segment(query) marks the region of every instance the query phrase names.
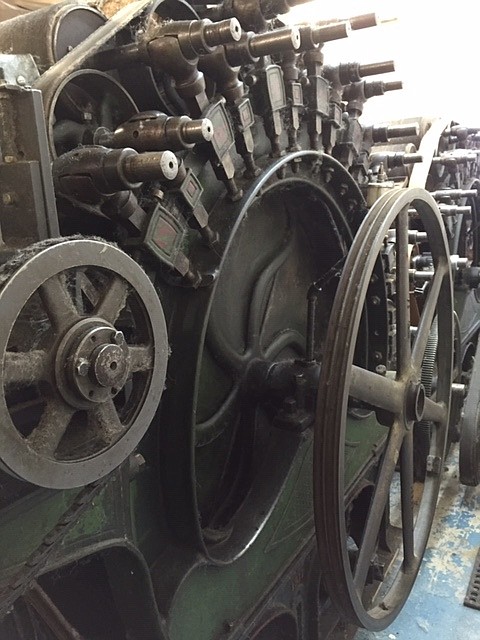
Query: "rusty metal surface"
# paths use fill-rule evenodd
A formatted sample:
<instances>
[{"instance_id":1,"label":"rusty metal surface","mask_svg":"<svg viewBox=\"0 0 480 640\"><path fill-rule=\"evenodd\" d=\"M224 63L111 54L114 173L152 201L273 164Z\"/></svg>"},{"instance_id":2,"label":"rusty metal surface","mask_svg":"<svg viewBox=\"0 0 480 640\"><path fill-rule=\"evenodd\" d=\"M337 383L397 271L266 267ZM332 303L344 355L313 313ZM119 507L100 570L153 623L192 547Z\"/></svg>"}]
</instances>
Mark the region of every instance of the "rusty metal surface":
<instances>
[{"instance_id":1,"label":"rusty metal surface","mask_svg":"<svg viewBox=\"0 0 480 640\"><path fill-rule=\"evenodd\" d=\"M1 611L10 610L0 627L9 640L58 637L142 638L144 619L154 640L269 639L282 634L292 640L351 635L350 622L378 630L397 616L421 562L435 506L445 439L461 438L459 419L463 402L475 412L475 346L480 325L478 208L480 129L424 118L367 127L360 121L365 102L402 87L401 81L383 82L380 76L395 69L391 60L329 64L327 43L379 24L375 14L285 28L281 16L302 0L254 0L188 4L185 0L105 1L94 10L76 2L62 3L0 24L0 120L0 311L5 329L0 335L0 444L0 571L14 578L0 599ZM313 544L312 447L314 454L318 554ZM452 354L455 362L453 414L447 421ZM34 606L19 598L37 578ZM455 341L453 335L452 280L455 294Z\"/></svg>"}]
</instances>

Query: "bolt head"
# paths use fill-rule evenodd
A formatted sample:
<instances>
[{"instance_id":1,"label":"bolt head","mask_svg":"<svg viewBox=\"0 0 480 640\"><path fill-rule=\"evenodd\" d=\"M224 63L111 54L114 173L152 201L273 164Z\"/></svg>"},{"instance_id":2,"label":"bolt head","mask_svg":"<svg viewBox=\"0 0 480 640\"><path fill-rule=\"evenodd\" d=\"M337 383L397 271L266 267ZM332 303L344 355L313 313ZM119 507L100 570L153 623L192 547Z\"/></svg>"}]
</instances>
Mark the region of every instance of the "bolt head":
<instances>
[{"instance_id":1,"label":"bolt head","mask_svg":"<svg viewBox=\"0 0 480 640\"><path fill-rule=\"evenodd\" d=\"M121 345L125 342L125 338L123 332L121 331L113 331L111 335L111 339L112 343L119 345Z\"/></svg>"},{"instance_id":2,"label":"bolt head","mask_svg":"<svg viewBox=\"0 0 480 640\"><path fill-rule=\"evenodd\" d=\"M17 84L21 86L27 85L26 84L26 78L22 75L18 75L16 79Z\"/></svg>"},{"instance_id":3,"label":"bolt head","mask_svg":"<svg viewBox=\"0 0 480 640\"><path fill-rule=\"evenodd\" d=\"M88 374L89 368L89 363L86 359L82 358L77 361L76 366L76 371L78 375L84 377Z\"/></svg>"}]
</instances>

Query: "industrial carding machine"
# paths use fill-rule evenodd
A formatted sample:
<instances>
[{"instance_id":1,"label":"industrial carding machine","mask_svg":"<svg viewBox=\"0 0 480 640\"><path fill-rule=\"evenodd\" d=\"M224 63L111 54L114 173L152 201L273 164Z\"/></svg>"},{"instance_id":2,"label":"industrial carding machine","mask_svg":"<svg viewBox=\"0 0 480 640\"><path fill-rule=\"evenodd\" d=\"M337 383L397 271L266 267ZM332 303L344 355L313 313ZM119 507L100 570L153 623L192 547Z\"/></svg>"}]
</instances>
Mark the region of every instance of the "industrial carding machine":
<instances>
[{"instance_id":1,"label":"industrial carding machine","mask_svg":"<svg viewBox=\"0 0 480 640\"><path fill-rule=\"evenodd\" d=\"M358 626L380 631L394 620L411 590L427 544L447 448L459 440L461 481L472 486L479 482L477 339L480 327L479 163L480 135L456 122L422 118L367 127L360 123L365 100L402 88L400 81L364 80L395 70L392 61L330 65L324 59L324 44L378 24L375 14L287 27L281 17L300 0L242 0L188 4L183 0L139 0L122 6L65 2L0 23L0 551L0 640L308 640L351 636Z\"/></svg>"}]
</instances>

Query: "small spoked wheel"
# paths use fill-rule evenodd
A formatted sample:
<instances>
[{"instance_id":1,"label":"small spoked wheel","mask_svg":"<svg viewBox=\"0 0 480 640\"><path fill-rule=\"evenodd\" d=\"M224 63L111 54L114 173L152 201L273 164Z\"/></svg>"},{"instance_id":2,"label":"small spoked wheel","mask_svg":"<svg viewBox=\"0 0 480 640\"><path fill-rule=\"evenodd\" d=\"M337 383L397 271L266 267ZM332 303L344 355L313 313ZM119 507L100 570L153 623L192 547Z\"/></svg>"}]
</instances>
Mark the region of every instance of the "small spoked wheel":
<instances>
[{"instance_id":1,"label":"small spoked wheel","mask_svg":"<svg viewBox=\"0 0 480 640\"><path fill-rule=\"evenodd\" d=\"M451 268L444 227L436 204L426 190L416 189L395 189L380 198L362 223L347 258L331 314L319 384L315 434L314 484L316 530L320 559L328 592L338 611L351 623L372 630L381 630L392 622L402 607L412 587L425 550L436 506L447 432L451 384L453 318ZM359 350L358 338L375 262L384 250L387 236L395 243L394 278L394 305L396 316L396 354L387 365L371 370L357 366L355 358ZM409 228L419 226L426 231L433 264L433 272L428 289L419 304L421 312L415 326L411 326L409 280ZM359 439L373 438L370 444L371 456L362 473L352 477L351 468L355 463L349 431L352 420L351 404L371 410ZM425 476L419 480L414 477L414 423L427 419L432 425ZM435 393L429 398L422 383L422 366L434 322L438 325L439 339L435 357L438 376ZM352 527L360 515L361 526Z\"/></svg>"},{"instance_id":2,"label":"small spoked wheel","mask_svg":"<svg viewBox=\"0 0 480 640\"><path fill-rule=\"evenodd\" d=\"M2 392L0 398L0 467L12 475L39 486L54 488L70 488L84 485L103 477L124 461L136 446L151 422L163 390L168 352L167 333L161 304L152 284L138 264L116 247L101 241L75 238L31 246L0 269L0 307L2 311L2 330L0 334L0 375Z\"/></svg>"}]
</instances>

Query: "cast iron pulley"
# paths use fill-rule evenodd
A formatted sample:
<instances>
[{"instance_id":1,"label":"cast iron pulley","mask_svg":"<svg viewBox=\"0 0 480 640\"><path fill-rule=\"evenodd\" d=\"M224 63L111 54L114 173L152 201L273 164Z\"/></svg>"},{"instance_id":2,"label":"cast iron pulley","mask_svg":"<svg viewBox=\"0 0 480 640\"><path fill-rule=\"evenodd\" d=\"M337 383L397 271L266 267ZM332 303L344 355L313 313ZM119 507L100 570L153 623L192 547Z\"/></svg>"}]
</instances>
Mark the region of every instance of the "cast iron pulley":
<instances>
[{"instance_id":1,"label":"cast iron pulley","mask_svg":"<svg viewBox=\"0 0 480 640\"><path fill-rule=\"evenodd\" d=\"M480 482L480 365L480 340L477 340L477 346L475 355L473 368L468 387L468 393L463 406L463 413L460 428L460 448L459 463L460 483L470 486L477 486Z\"/></svg>"},{"instance_id":2,"label":"cast iron pulley","mask_svg":"<svg viewBox=\"0 0 480 640\"><path fill-rule=\"evenodd\" d=\"M10 474L39 486L62 489L85 485L106 475L125 460L146 432L156 410L163 390L168 353L167 332L161 303L148 277L137 263L115 246L101 241L74 237L31 245L0 268L0 304L2 315L0 378L2 382L0 402L0 467Z\"/></svg>"},{"instance_id":3,"label":"cast iron pulley","mask_svg":"<svg viewBox=\"0 0 480 640\"><path fill-rule=\"evenodd\" d=\"M446 439L451 386L453 317L451 271L445 231L437 206L431 196L422 188L392 190L380 198L363 221L347 257L330 318L319 384L314 450L314 504L318 549L328 592L337 610L351 623L372 630L382 630L393 621L403 605L412 587L424 553L436 505ZM395 229L395 255L396 361L374 371L358 366L356 359L357 337L370 287L373 266L391 228ZM351 530L349 516L354 506L345 480L349 464L349 443L346 439L351 399L374 410L383 432L373 450L370 494L362 509L365 524L355 531ZM410 324L409 265L408 231L411 217L420 219L427 234L434 267L434 273L416 328ZM432 430L426 464L427 472L423 481L414 481L413 424L423 419L432 422ZM428 397L421 382L422 366L435 317L440 338L435 358L438 375L435 394Z\"/></svg>"}]
</instances>

